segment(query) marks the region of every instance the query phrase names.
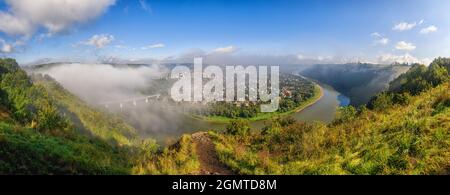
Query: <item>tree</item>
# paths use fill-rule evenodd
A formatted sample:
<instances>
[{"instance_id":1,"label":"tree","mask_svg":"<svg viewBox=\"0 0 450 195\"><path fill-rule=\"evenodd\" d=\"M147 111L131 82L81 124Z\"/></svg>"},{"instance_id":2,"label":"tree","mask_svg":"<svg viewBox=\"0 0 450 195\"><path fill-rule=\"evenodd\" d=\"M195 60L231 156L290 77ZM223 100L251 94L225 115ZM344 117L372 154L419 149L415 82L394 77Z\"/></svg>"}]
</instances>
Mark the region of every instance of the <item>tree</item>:
<instances>
[{"instance_id":1,"label":"tree","mask_svg":"<svg viewBox=\"0 0 450 195\"><path fill-rule=\"evenodd\" d=\"M417 95L426 90L432 87L434 87L442 83L443 83L449 79L450 63L450 58L437 58L431 63L429 67L423 66L425 65L416 64L411 67L409 71L401 75L396 79L390 83L389 92L400 93L408 93L412 95Z\"/></svg>"},{"instance_id":2,"label":"tree","mask_svg":"<svg viewBox=\"0 0 450 195\"><path fill-rule=\"evenodd\" d=\"M447 73L450 73L450 58L444 58L440 57L436 59L430 64L433 65L438 65L445 68L447 71Z\"/></svg>"},{"instance_id":3,"label":"tree","mask_svg":"<svg viewBox=\"0 0 450 195\"><path fill-rule=\"evenodd\" d=\"M436 86L448 80L449 76L448 71L445 67L440 65L436 63L432 63L428 69L426 76L428 81L430 82L432 86Z\"/></svg>"}]
</instances>

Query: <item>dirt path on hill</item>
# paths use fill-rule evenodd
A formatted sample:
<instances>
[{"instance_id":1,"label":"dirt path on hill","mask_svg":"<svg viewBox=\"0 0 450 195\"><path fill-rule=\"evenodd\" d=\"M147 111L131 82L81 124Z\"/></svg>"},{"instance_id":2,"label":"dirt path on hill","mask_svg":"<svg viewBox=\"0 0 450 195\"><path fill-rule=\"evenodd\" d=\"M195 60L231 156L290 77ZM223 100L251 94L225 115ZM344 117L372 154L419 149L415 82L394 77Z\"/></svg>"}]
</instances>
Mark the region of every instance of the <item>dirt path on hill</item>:
<instances>
[{"instance_id":1,"label":"dirt path on hill","mask_svg":"<svg viewBox=\"0 0 450 195\"><path fill-rule=\"evenodd\" d=\"M224 165L220 162L215 151L215 147L214 144L206 132L199 132L201 133L196 133L191 136L193 140L196 145L196 151L199 158L200 164L200 170L199 175L232 175L236 173L234 173Z\"/></svg>"}]
</instances>

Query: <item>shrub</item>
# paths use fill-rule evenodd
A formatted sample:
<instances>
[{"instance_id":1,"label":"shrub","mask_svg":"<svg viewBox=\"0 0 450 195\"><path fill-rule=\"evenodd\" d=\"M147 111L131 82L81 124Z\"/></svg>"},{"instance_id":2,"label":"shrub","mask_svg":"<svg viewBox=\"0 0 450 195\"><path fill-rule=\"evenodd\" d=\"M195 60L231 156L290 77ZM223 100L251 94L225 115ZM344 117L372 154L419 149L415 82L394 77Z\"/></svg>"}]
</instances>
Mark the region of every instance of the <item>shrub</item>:
<instances>
[{"instance_id":1,"label":"shrub","mask_svg":"<svg viewBox=\"0 0 450 195\"><path fill-rule=\"evenodd\" d=\"M226 133L230 135L239 136L245 136L249 134L250 130L249 122L245 120L233 120L226 128Z\"/></svg>"}]
</instances>

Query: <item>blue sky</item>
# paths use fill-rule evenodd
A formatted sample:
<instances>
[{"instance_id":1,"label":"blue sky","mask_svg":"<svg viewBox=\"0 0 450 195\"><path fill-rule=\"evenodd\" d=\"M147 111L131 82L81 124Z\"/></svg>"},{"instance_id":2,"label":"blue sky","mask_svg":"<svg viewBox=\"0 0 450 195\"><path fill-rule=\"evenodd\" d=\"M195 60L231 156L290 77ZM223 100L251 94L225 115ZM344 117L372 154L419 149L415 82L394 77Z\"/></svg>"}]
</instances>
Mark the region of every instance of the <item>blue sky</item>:
<instances>
[{"instance_id":1,"label":"blue sky","mask_svg":"<svg viewBox=\"0 0 450 195\"><path fill-rule=\"evenodd\" d=\"M266 60L275 63L317 63L365 61L377 63L406 62L427 62L436 56L449 56L450 52L450 1L440 0L311 0L307 1L297 0L207 0L99 0L94 4L88 0L65 0L71 3L63 3L53 0L3 0L0 4L0 47L2 57L13 57L23 64L35 62L44 59L75 61L92 61L108 59L137 60L149 59L164 60L195 56L203 56L212 62L223 63L239 62L239 59L245 59L249 62L262 63Z\"/></svg>"}]
</instances>

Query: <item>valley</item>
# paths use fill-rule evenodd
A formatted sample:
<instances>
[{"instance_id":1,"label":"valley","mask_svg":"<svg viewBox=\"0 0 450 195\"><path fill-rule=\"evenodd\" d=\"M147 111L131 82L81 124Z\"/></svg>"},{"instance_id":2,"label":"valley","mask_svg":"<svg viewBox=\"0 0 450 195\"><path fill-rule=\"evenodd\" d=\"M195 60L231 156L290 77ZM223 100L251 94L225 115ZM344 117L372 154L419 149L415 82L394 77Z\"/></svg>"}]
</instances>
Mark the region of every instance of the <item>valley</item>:
<instances>
[{"instance_id":1,"label":"valley","mask_svg":"<svg viewBox=\"0 0 450 195\"><path fill-rule=\"evenodd\" d=\"M174 143L182 134L211 130L223 131L228 123L236 119L248 119L253 130L261 130L273 118L290 116L299 121L319 121L328 123L332 121L339 107L349 105L350 100L326 84L315 84L299 76L290 76L286 73L281 74L281 88L297 88L289 92L291 97L282 99L293 100L298 96L299 100L291 101L290 108L285 103L281 103L281 107L286 107L284 112L266 113L260 113L258 104L252 104L246 107L246 102L236 102L237 104L219 102L211 104L195 103L176 103L170 100L169 91L174 80L168 78L167 68L171 65L165 65L151 68L152 73L147 74L151 79L138 78L148 84L138 84L139 88L133 90L134 86L123 84L116 85L121 78L114 78L98 71L109 70L111 75L119 74L121 70L126 75L134 75L135 73L127 73L134 71L147 71L147 66L139 65L131 66L123 65L119 66L101 65L79 65L79 69L73 64L63 64L40 65L33 67L28 67L29 74L43 74L57 79L52 82L59 82L64 87L84 100L94 107L120 116L135 128L141 137L156 139L159 144L165 145ZM154 94L160 94L159 99L138 99L134 97L145 97ZM254 116L240 117L241 113L249 113L250 110L255 110ZM224 116L206 116L213 112L220 113L225 113ZM65 75L69 71L80 77L71 76L70 81ZM108 98L116 97L121 99L105 104ZM89 81L89 85L80 87L76 84ZM234 118L224 117L232 112L237 113ZM104 80L95 80L98 74L103 74ZM82 73L87 70L87 66L91 66L91 73L87 74ZM97 89L101 86L108 86L109 90ZM295 79L293 84L285 84L290 79ZM204 113L204 117L197 113ZM50 87L46 89L53 91ZM304 100L300 96L306 97Z\"/></svg>"},{"instance_id":2,"label":"valley","mask_svg":"<svg viewBox=\"0 0 450 195\"><path fill-rule=\"evenodd\" d=\"M146 107L130 105L119 112L93 105L87 97L68 90L69 86L41 72L26 74L13 59L2 59L0 65L1 91L0 154L0 173L85 174L311 174L439 174L448 172L449 124L449 101L448 74L449 64L448 59L440 58L429 66L415 65L407 72L394 80L389 88L375 96L363 107L348 106L351 101L328 85L317 82L321 87L319 98L306 104L300 111L278 116L266 120L254 121L239 117L224 123L195 119L183 112L170 112L160 103L150 104ZM160 125L158 130L145 131L153 124L147 120L156 114L153 125ZM123 97L121 85L116 94ZM410 85L415 82L428 83L423 85ZM138 116L147 121L140 123ZM168 122L159 121L165 117ZM84 88L89 92L95 89ZM126 86L125 91L130 92ZM415 78L410 75L420 76Z\"/></svg>"}]
</instances>

